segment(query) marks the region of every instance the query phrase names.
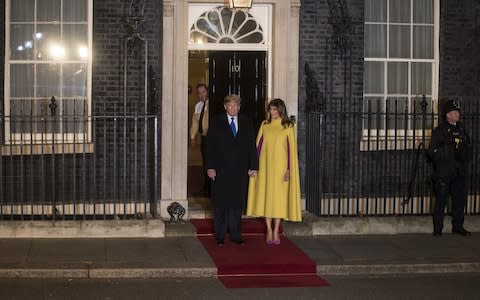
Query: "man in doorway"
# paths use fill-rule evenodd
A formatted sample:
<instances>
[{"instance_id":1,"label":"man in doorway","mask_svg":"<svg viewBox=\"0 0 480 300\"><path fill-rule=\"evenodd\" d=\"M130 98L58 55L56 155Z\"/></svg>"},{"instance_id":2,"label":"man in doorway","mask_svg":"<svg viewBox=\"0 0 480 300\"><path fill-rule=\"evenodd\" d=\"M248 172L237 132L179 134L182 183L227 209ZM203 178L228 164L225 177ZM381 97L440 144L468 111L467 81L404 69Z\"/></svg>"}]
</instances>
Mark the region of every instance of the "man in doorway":
<instances>
[{"instance_id":1,"label":"man in doorway","mask_svg":"<svg viewBox=\"0 0 480 300\"><path fill-rule=\"evenodd\" d=\"M196 90L198 101L195 106L194 111L192 118L192 123L190 131L190 139L192 147L196 144L196 136L200 134L201 140L201 145L202 164L204 172L203 174L204 180L202 194L209 196L210 194L210 185L208 177L206 176L205 159L205 154L206 140L208 132L209 124L209 100L208 87L205 83L201 83L196 86Z\"/></svg>"},{"instance_id":2,"label":"man in doorway","mask_svg":"<svg viewBox=\"0 0 480 300\"><path fill-rule=\"evenodd\" d=\"M469 158L470 146L470 138L464 126L460 121L460 110L454 101L450 100L446 102L443 112L446 119L439 126L434 129L428 151L428 153L433 162L433 185L436 198L433 220L434 230L433 232L434 236L441 236L443 227L444 211L450 195L452 199L452 233L464 236L472 235L464 227L464 213L467 197L466 176Z\"/></svg>"},{"instance_id":3,"label":"man in doorway","mask_svg":"<svg viewBox=\"0 0 480 300\"><path fill-rule=\"evenodd\" d=\"M231 241L238 244L244 244L241 234L241 216L246 207L249 176L255 176L258 169L258 159L255 142L255 134L252 122L248 117L238 114L240 109L240 98L236 95L228 95L224 100L225 113L217 116L213 119L207 137L206 160L207 173L212 182L211 198L214 211L214 228L217 245L222 246L227 232L229 231Z\"/></svg>"}]
</instances>

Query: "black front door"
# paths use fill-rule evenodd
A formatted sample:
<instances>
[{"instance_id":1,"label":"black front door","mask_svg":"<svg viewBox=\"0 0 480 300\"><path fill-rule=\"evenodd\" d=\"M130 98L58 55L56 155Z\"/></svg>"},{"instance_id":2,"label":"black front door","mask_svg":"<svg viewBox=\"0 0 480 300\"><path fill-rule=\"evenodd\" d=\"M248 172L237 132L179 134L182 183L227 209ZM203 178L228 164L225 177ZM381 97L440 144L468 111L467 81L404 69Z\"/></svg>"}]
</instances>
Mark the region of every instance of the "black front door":
<instances>
[{"instance_id":1,"label":"black front door","mask_svg":"<svg viewBox=\"0 0 480 300\"><path fill-rule=\"evenodd\" d=\"M260 51L213 51L209 53L209 74L210 96L210 112L215 114L224 112L223 103L224 97L229 94L237 94L242 98L241 113L248 115L254 123L256 130L265 117L266 91L267 86L266 81L267 68L266 63L266 52Z\"/></svg>"}]
</instances>

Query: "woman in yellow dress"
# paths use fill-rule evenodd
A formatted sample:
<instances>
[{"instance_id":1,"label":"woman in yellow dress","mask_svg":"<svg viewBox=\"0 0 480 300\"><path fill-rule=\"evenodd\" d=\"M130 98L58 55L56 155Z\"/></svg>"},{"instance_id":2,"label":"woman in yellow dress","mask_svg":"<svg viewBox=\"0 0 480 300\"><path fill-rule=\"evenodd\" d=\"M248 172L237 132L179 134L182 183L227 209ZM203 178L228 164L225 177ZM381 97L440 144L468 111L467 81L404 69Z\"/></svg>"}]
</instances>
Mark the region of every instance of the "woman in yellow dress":
<instances>
[{"instance_id":1,"label":"woman in yellow dress","mask_svg":"<svg viewBox=\"0 0 480 300\"><path fill-rule=\"evenodd\" d=\"M281 99L273 99L267 106L268 118L262 123L257 136L257 152L259 156L259 169L256 177L250 177L247 208L247 216L265 217L266 231L266 244L280 244L280 224L282 219L289 221L301 221L301 211L300 186L296 135L294 123L288 117L285 104Z\"/></svg>"}]
</instances>

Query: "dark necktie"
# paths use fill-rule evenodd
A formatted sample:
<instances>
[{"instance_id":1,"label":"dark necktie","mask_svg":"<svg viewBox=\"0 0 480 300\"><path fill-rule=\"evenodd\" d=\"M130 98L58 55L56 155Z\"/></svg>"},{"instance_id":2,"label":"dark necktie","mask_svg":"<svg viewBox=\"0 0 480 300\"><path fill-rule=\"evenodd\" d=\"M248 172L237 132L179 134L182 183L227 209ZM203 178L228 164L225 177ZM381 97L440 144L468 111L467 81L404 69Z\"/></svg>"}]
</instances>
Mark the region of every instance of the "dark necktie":
<instances>
[{"instance_id":1,"label":"dark necktie","mask_svg":"<svg viewBox=\"0 0 480 300\"><path fill-rule=\"evenodd\" d=\"M231 118L230 127L232 131L233 136L235 137L237 133L237 131L234 120L236 118L232 117Z\"/></svg>"},{"instance_id":2,"label":"dark necktie","mask_svg":"<svg viewBox=\"0 0 480 300\"><path fill-rule=\"evenodd\" d=\"M203 105L200 115L199 120L199 133L202 134L203 132L203 118L205 110L206 102L204 102Z\"/></svg>"}]
</instances>

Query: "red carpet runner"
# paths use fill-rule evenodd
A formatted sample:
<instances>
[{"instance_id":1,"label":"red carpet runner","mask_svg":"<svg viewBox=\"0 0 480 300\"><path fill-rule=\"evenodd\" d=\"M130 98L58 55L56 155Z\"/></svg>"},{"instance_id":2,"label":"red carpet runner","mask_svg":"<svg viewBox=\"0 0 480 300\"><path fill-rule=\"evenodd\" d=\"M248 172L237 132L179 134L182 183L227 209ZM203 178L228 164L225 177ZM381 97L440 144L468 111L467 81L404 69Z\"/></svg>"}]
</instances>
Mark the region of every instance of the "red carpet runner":
<instances>
[{"instance_id":1,"label":"red carpet runner","mask_svg":"<svg viewBox=\"0 0 480 300\"><path fill-rule=\"evenodd\" d=\"M281 245L265 245L264 226L262 222L254 219L242 220L242 231L245 245L238 245L231 242L227 239L223 247L217 246L213 235L213 227L212 220L198 219L191 219L192 224L196 227L197 236L216 264L218 277L227 288L249 288L284 287L328 286L327 282L316 275L316 263L304 254L299 248L286 238L282 236Z\"/></svg>"}]
</instances>

